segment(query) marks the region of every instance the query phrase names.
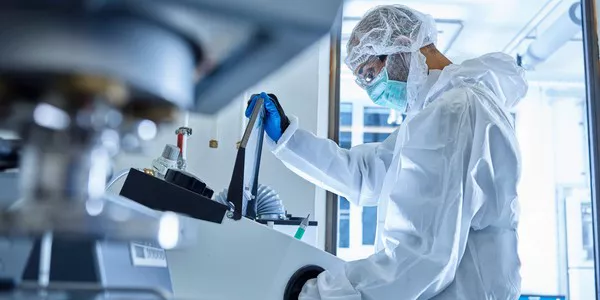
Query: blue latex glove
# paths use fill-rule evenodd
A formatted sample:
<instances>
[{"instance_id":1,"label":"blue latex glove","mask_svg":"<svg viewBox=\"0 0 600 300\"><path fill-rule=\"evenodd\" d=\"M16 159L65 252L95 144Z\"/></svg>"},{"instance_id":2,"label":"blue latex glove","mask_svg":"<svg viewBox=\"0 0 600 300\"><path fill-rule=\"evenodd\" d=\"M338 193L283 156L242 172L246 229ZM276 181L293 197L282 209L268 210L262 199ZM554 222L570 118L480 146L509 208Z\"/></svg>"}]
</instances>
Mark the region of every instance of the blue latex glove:
<instances>
[{"instance_id":1,"label":"blue latex glove","mask_svg":"<svg viewBox=\"0 0 600 300\"><path fill-rule=\"evenodd\" d=\"M267 94L263 92L259 95L253 95L249 101L245 114L249 118L252 114L256 101L260 98L264 99L265 116L264 119L264 127L267 134L273 141L278 142L282 135L289 125L290 121L285 114L276 96L272 94Z\"/></svg>"}]
</instances>

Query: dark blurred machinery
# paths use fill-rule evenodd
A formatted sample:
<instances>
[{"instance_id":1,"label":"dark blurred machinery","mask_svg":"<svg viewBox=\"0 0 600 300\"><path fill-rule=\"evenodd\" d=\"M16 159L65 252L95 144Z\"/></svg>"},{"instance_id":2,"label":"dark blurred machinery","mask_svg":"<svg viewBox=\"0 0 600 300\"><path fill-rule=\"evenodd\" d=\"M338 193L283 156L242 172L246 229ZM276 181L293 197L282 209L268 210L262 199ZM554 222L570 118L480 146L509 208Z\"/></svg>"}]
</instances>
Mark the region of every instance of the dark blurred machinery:
<instances>
[{"instance_id":1,"label":"dark blurred machinery","mask_svg":"<svg viewBox=\"0 0 600 300\"><path fill-rule=\"evenodd\" d=\"M156 132L156 123L173 120L177 108L212 114L227 104L239 93L282 65L292 57L327 33L340 6L341 0L274 1L270 0L61 0L7 0L0 3L0 127L16 131L22 139L19 147L20 201L0 213L0 237L24 236L41 238L38 280L28 287L34 290L41 288L51 289L48 285L51 252L46 251L53 240L83 236L89 239L150 239L156 237L163 215L131 201L107 197L104 193L111 157L120 151L139 147L141 140L151 138ZM97 287L81 288L94 291Z\"/></svg>"}]
</instances>

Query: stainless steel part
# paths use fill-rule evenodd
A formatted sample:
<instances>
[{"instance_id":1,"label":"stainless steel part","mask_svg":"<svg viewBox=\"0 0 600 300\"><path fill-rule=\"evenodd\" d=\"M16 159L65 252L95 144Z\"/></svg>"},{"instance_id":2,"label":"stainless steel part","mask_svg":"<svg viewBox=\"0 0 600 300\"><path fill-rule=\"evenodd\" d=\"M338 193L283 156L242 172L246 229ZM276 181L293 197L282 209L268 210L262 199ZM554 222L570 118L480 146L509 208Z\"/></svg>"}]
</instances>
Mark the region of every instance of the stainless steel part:
<instances>
[{"instance_id":1,"label":"stainless steel part","mask_svg":"<svg viewBox=\"0 0 600 300\"><path fill-rule=\"evenodd\" d=\"M173 298L167 292L156 289L147 289L131 287L132 288L116 287L105 287L97 284L75 283L52 283L46 286L40 285L34 282L23 282L12 293L0 293L0 298L7 300L18 299L39 300L63 300L76 299L80 300L84 299L97 300L124 299L139 299L152 300L157 299L168 300Z\"/></svg>"},{"instance_id":2,"label":"stainless steel part","mask_svg":"<svg viewBox=\"0 0 600 300\"><path fill-rule=\"evenodd\" d=\"M31 96L28 89L16 88L0 97L0 114L8 116L3 121L19 131L24 140L23 151L20 164L20 191L23 197L7 210L0 211L0 235L18 235L39 236L51 232L57 235L79 235L120 238L156 238L159 231L160 214L132 202L104 194L109 173L110 149L119 145L119 135L117 131L124 121L119 111L113 108L123 101L125 87L111 80L93 76L70 76L56 79L51 85L41 88Z\"/></svg>"},{"instance_id":3,"label":"stainless steel part","mask_svg":"<svg viewBox=\"0 0 600 300\"><path fill-rule=\"evenodd\" d=\"M18 187L19 180L18 179L19 174L16 172L0 172L0 191L2 191L0 194L0 210L1 210L9 206L17 200L19 199L20 195Z\"/></svg>"},{"instance_id":4,"label":"stainless steel part","mask_svg":"<svg viewBox=\"0 0 600 300\"><path fill-rule=\"evenodd\" d=\"M251 136L251 133L254 128L255 121L256 123L258 119L258 117L257 117L260 112L260 110L254 109L251 116L250 117L240 144L240 148L241 147L245 149ZM264 105L264 101L266 101L262 98L258 98L254 106L261 107ZM257 122L262 122L262 120L261 120Z\"/></svg>"},{"instance_id":5,"label":"stainless steel part","mask_svg":"<svg viewBox=\"0 0 600 300\"><path fill-rule=\"evenodd\" d=\"M163 150L162 155L163 158L171 160L176 161L179 154L179 148L174 145L168 144L167 144Z\"/></svg>"},{"instance_id":6,"label":"stainless steel part","mask_svg":"<svg viewBox=\"0 0 600 300\"><path fill-rule=\"evenodd\" d=\"M285 207L277 192L268 186L259 184L257 191L256 200L257 209L256 214L256 219L261 220L286 220L286 212ZM234 208L232 203L227 200L228 189L225 189L215 196L214 200L220 203L229 206L231 210ZM249 200L244 198L242 211L246 213L246 208Z\"/></svg>"},{"instance_id":7,"label":"stainless steel part","mask_svg":"<svg viewBox=\"0 0 600 300\"><path fill-rule=\"evenodd\" d=\"M81 201L98 199L104 192L106 179L109 172L109 156L107 151L100 141L101 132L87 131L81 128L75 128L65 131L55 130L35 125L29 130L28 137L29 141L24 148L21 164L21 179L24 201L43 201L47 203L52 203L64 201Z\"/></svg>"},{"instance_id":8,"label":"stainless steel part","mask_svg":"<svg viewBox=\"0 0 600 300\"><path fill-rule=\"evenodd\" d=\"M76 238L80 236L128 240L137 239L145 239L156 240L160 230L160 221L163 214L116 195L107 194L100 199L84 201L64 201L52 203L40 201L28 203L17 203L19 206L7 211L0 212L0 236L41 236L50 231L62 236L72 236Z\"/></svg>"},{"instance_id":9,"label":"stainless steel part","mask_svg":"<svg viewBox=\"0 0 600 300\"><path fill-rule=\"evenodd\" d=\"M216 113L247 88L272 72L327 33L343 0L309 0L289 2L280 2L268 0L131 0L117 1L71 0L52 2L41 0L10 0L0 2L0 41L5 47L0 48L0 70L3 75L36 75L36 84L43 83L50 75L80 73L99 75L122 80L130 90L139 105L174 105L205 113Z\"/></svg>"},{"instance_id":10,"label":"stainless steel part","mask_svg":"<svg viewBox=\"0 0 600 300\"><path fill-rule=\"evenodd\" d=\"M187 151L188 139L192 134L192 128L183 126L185 127L180 127L176 130L175 134L177 135L178 146L180 151L177 160L177 169L185 171L187 167Z\"/></svg>"},{"instance_id":11,"label":"stainless steel part","mask_svg":"<svg viewBox=\"0 0 600 300\"><path fill-rule=\"evenodd\" d=\"M152 169L157 177L164 178L164 177L169 169L178 167L178 163L180 155L180 149L176 146L167 144L163 150L163 152L160 157L157 158L152 161Z\"/></svg>"},{"instance_id":12,"label":"stainless steel part","mask_svg":"<svg viewBox=\"0 0 600 300\"><path fill-rule=\"evenodd\" d=\"M48 232L55 234L76 234L129 238L156 237L160 216L125 201L103 196L110 157L120 148L135 148L138 143L133 139L119 140L119 130L141 119L157 122L173 120L174 109L178 107L212 114L227 104L239 93L279 67L327 32L342 0L308 0L293 2L230 0L134 0L112 1L74 0L51 2L43 0L0 1L0 4L0 70L0 126L19 131L24 140L24 152L20 168L23 199L9 210L0 212L0 234L42 235ZM138 132L141 126L128 126Z\"/></svg>"},{"instance_id":13,"label":"stainless steel part","mask_svg":"<svg viewBox=\"0 0 600 300\"><path fill-rule=\"evenodd\" d=\"M20 78L38 75L41 81L54 79L50 76L41 76L45 74L69 74L73 73L101 75L112 78L117 78L129 84L132 89L134 98L169 101L183 107L191 107L193 102L193 76L195 61L192 47L176 34L154 24L130 17L115 14L111 15L48 13L32 11L0 10L0 41L10 47L3 47L0 51L0 70L4 73ZM145 92L154 96L145 98Z\"/></svg>"}]
</instances>

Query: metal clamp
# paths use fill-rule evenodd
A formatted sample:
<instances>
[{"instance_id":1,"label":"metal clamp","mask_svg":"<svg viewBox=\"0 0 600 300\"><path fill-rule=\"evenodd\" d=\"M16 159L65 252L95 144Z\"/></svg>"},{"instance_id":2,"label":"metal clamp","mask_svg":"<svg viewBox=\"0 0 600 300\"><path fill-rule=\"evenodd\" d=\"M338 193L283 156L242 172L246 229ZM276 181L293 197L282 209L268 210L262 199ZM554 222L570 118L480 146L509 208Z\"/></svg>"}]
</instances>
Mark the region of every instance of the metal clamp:
<instances>
[{"instance_id":1,"label":"metal clamp","mask_svg":"<svg viewBox=\"0 0 600 300\"><path fill-rule=\"evenodd\" d=\"M259 98L256 102L252 113L238 149L234 169L228 190L227 198L229 202L233 203L234 207L233 218L235 220L240 220L243 215L244 188L245 158L247 145L251 135L252 135L255 125L259 118L263 116L262 112L264 104L264 99ZM261 133L259 137L263 137ZM259 143L262 144L262 139Z\"/></svg>"}]
</instances>

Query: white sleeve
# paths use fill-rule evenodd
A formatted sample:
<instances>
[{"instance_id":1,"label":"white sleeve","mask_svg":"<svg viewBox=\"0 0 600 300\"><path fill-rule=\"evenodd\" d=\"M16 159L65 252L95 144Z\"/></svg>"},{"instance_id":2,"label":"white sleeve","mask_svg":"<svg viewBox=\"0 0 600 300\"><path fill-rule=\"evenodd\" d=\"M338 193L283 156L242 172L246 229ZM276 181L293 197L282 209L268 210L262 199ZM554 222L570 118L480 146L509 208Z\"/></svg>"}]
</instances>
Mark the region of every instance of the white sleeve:
<instances>
[{"instance_id":1,"label":"white sleeve","mask_svg":"<svg viewBox=\"0 0 600 300\"><path fill-rule=\"evenodd\" d=\"M298 120L294 117L290 117L291 124L276 144L270 139L265 139L275 156L279 158L286 166L300 176L306 179L314 184L348 199L352 203L363 206L372 206L377 205L382 183L393 156L393 151L396 141L397 131L393 132L383 143L370 143L354 147L349 150L341 148L333 141L318 137L307 131L298 128Z\"/></svg>"},{"instance_id":2,"label":"white sleeve","mask_svg":"<svg viewBox=\"0 0 600 300\"><path fill-rule=\"evenodd\" d=\"M346 266L345 271L337 274L325 272L304 287L300 299L429 299L442 291L454 280L459 263L464 254L472 221L483 204L489 200L484 195L494 193L494 188L501 184L504 178L495 178L495 168L516 168L518 164L500 158L516 152L505 136L487 116L479 118L472 105L474 95L462 89L448 92L424 111L406 123L406 140L401 141L399 157L392 162L392 168L398 166L399 171L390 195L383 235L384 249L366 259L350 262ZM494 208L498 204L488 204Z\"/></svg>"}]
</instances>

